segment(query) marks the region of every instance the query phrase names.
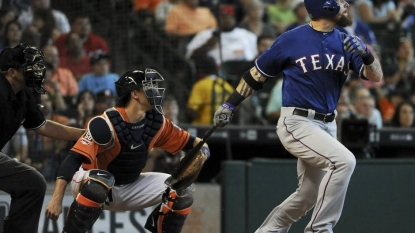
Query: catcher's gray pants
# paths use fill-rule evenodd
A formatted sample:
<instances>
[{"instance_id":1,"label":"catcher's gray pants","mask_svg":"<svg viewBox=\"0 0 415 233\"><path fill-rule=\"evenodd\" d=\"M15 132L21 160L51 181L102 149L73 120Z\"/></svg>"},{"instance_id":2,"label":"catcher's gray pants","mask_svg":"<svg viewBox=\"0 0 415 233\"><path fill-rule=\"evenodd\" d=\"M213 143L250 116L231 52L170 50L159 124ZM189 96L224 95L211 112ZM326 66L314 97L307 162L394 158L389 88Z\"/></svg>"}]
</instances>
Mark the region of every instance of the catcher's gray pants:
<instances>
[{"instance_id":1,"label":"catcher's gray pants","mask_svg":"<svg viewBox=\"0 0 415 233\"><path fill-rule=\"evenodd\" d=\"M10 209L3 226L3 233L37 233L40 215L46 191L46 183L44 177L35 169L25 164L16 161L0 151L0 190L10 194L11 198Z\"/></svg>"},{"instance_id":2,"label":"catcher's gray pants","mask_svg":"<svg viewBox=\"0 0 415 233\"><path fill-rule=\"evenodd\" d=\"M315 207L310 221L305 229L305 233L333 233L332 229L338 221L341 215L348 185L356 164L356 160L353 154L336 139L336 125L335 121L330 123L314 120L314 111L309 110L309 116L305 117L292 115L294 108L288 107L284 107L281 112L281 116L278 123L277 133L283 145L290 153L298 158L297 167L297 171L299 183L297 190L271 212L264 222L255 233L276 232L286 233L293 222L296 222L312 208Z\"/></svg>"}]
</instances>

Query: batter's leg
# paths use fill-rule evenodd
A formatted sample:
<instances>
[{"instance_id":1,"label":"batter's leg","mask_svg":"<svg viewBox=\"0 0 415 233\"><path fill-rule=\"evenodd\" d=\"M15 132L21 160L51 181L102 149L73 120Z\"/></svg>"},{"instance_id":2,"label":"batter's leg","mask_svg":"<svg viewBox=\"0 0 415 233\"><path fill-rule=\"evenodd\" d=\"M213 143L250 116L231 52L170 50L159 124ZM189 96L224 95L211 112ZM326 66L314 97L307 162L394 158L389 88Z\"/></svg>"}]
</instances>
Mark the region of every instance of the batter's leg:
<instances>
[{"instance_id":1,"label":"batter's leg","mask_svg":"<svg viewBox=\"0 0 415 233\"><path fill-rule=\"evenodd\" d=\"M278 134L284 147L293 155L305 162L315 167L324 170L325 174L319 186L317 200L313 213L312 218L306 229L305 233L330 233L340 218L343 206L348 185L356 164L356 160L353 154L338 141L334 138L331 130L336 125L329 125L335 122L327 124L321 122L312 121L304 117L292 116L285 116L282 113L282 118L278 126Z\"/></svg>"},{"instance_id":2,"label":"batter's leg","mask_svg":"<svg viewBox=\"0 0 415 233\"><path fill-rule=\"evenodd\" d=\"M0 190L1 190L11 195L11 200L9 213L4 222L3 233L38 233L38 228L39 220L44 199L46 190L46 182L42 175L35 169L25 164L16 161L5 154L0 152Z\"/></svg>"},{"instance_id":3,"label":"batter's leg","mask_svg":"<svg viewBox=\"0 0 415 233\"><path fill-rule=\"evenodd\" d=\"M297 190L278 206L274 208L262 224L255 233L266 233L270 232L277 233L287 233L292 223L296 222L310 210L316 203L319 185L321 180L326 173L320 169L310 165L299 159L297 162L297 171L299 183Z\"/></svg>"}]
</instances>

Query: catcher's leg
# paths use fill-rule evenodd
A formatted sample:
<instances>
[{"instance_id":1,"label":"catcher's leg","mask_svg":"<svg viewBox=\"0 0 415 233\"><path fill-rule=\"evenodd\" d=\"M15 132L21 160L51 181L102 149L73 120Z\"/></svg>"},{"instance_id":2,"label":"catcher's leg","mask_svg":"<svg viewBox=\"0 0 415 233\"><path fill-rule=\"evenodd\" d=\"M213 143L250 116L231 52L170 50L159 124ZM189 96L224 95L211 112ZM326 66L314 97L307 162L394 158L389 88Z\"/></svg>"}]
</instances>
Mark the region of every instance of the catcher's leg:
<instances>
[{"instance_id":1,"label":"catcher's leg","mask_svg":"<svg viewBox=\"0 0 415 233\"><path fill-rule=\"evenodd\" d=\"M109 190L111 189L114 183L114 178L112 174L106 171L100 170L91 170L88 177L87 182L84 183L78 195L72 204L68 213L68 215L64 225L63 233L84 233L91 229L96 220L97 220L103 209L103 205L107 198Z\"/></svg>"},{"instance_id":2,"label":"catcher's leg","mask_svg":"<svg viewBox=\"0 0 415 233\"><path fill-rule=\"evenodd\" d=\"M153 233L180 233L189 212L191 206L193 202L193 198L194 184L191 184L190 186L182 190L174 190L170 188L167 188L163 195L163 200L161 204L155 208L148 218L144 227Z\"/></svg>"}]
</instances>

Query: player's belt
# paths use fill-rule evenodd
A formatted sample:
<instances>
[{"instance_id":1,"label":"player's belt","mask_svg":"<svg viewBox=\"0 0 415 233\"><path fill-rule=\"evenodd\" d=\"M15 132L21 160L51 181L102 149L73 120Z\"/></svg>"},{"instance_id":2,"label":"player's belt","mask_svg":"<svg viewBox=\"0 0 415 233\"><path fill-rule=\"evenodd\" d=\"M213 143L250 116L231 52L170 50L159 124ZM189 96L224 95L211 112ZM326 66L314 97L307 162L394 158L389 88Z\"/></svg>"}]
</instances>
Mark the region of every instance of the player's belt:
<instances>
[{"instance_id":1,"label":"player's belt","mask_svg":"<svg viewBox=\"0 0 415 233\"><path fill-rule=\"evenodd\" d=\"M328 114L324 114L316 112L315 113L314 119L317 120L325 122L330 122L334 121L335 117L335 115L334 113ZM295 108L293 112L293 115L296 115L306 117L308 116L308 110L301 109Z\"/></svg>"}]
</instances>

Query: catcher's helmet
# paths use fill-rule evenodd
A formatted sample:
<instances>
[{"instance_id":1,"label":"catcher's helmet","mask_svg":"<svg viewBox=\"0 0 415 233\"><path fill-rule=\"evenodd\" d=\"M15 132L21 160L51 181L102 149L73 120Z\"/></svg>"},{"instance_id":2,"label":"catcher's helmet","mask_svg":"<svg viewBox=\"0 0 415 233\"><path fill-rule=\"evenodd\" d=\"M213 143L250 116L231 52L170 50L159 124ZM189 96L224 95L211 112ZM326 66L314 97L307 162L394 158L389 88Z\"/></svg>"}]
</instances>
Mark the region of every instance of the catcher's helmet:
<instances>
[{"instance_id":1,"label":"catcher's helmet","mask_svg":"<svg viewBox=\"0 0 415 233\"><path fill-rule=\"evenodd\" d=\"M339 13L340 9L340 5L334 0L304 0L304 3L307 10L311 18L311 19L326 18L332 18L336 16Z\"/></svg>"},{"instance_id":2,"label":"catcher's helmet","mask_svg":"<svg viewBox=\"0 0 415 233\"><path fill-rule=\"evenodd\" d=\"M26 85L33 88L38 93L42 94L46 93L42 86L46 70L45 61L44 55L41 50L35 47L29 46L23 44L19 44L13 48L7 48L3 50L0 54L0 70L5 71L11 68L17 69L22 72L24 76L26 81Z\"/></svg>"},{"instance_id":3,"label":"catcher's helmet","mask_svg":"<svg viewBox=\"0 0 415 233\"><path fill-rule=\"evenodd\" d=\"M119 101L125 98L129 95L131 91L135 90L139 90L143 89L149 102L159 113L164 114L162 106L163 100L164 98L165 88L158 88L158 82L164 81L163 77L155 70L146 68L145 71L140 70L136 70L128 71L124 74L115 82L116 88L116 92L119 98Z\"/></svg>"}]
</instances>

